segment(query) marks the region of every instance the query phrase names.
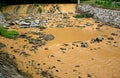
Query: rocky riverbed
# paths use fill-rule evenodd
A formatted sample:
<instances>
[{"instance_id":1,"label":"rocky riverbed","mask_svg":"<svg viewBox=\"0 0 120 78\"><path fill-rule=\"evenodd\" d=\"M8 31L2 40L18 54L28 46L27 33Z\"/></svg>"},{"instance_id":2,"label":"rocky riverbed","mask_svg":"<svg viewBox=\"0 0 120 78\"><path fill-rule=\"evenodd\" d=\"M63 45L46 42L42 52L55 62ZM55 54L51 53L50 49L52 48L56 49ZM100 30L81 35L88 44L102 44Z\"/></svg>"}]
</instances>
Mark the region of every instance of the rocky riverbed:
<instances>
[{"instance_id":1,"label":"rocky riverbed","mask_svg":"<svg viewBox=\"0 0 120 78\"><path fill-rule=\"evenodd\" d=\"M10 55L13 60L17 63L19 70L22 70L30 74L35 78L119 78L120 76L120 68L119 70L120 64L120 42L120 29L112 27L103 23L104 22L97 22L92 18L74 18L75 13L74 12L66 11L65 9L70 7L61 7L65 12L45 13L39 14L35 16L33 14L17 15L9 16L9 20L5 23L5 27L10 30L15 30L19 32L19 34L16 38L12 39L8 39L1 36L0 37L0 47L1 51L6 52ZM4 76L4 74L1 75Z\"/></svg>"}]
</instances>

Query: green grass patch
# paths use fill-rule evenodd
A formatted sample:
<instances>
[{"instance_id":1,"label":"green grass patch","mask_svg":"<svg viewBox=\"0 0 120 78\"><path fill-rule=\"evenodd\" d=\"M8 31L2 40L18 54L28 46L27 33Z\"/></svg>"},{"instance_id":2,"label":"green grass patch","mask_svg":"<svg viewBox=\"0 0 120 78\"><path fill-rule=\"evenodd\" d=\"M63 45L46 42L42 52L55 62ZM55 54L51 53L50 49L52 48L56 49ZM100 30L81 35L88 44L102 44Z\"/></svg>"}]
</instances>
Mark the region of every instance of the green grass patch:
<instances>
[{"instance_id":1,"label":"green grass patch","mask_svg":"<svg viewBox=\"0 0 120 78\"><path fill-rule=\"evenodd\" d=\"M9 31L3 27L1 25L0 28L0 35L7 38L15 38L18 34L19 33L13 30Z\"/></svg>"}]
</instances>

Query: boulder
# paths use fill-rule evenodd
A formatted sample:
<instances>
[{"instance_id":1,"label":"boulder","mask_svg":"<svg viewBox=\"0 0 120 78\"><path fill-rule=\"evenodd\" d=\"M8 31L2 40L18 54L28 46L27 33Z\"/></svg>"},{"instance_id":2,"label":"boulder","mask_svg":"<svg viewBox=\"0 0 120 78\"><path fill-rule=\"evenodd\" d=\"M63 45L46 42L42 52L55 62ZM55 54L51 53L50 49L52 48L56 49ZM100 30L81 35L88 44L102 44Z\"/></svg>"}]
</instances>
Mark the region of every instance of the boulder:
<instances>
[{"instance_id":1,"label":"boulder","mask_svg":"<svg viewBox=\"0 0 120 78\"><path fill-rule=\"evenodd\" d=\"M54 38L55 37L51 34L46 34L42 35L42 38L46 41L53 40Z\"/></svg>"}]
</instances>

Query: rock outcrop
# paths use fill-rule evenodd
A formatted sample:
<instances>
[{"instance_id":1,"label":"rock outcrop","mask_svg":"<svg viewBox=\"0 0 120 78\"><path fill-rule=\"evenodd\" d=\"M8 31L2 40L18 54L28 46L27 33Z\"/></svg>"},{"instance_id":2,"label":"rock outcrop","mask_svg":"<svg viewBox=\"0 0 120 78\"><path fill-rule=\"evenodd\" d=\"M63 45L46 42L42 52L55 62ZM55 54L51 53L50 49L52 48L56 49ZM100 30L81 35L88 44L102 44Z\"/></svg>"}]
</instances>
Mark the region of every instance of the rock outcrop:
<instances>
[{"instance_id":1,"label":"rock outcrop","mask_svg":"<svg viewBox=\"0 0 120 78\"><path fill-rule=\"evenodd\" d=\"M13 61L14 60L9 57L9 54L5 53L0 51L0 78L32 78L32 76L23 72L19 70L18 71L17 64Z\"/></svg>"},{"instance_id":2,"label":"rock outcrop","mask_svg":"<svg viewBox=\"0 0 120 78\"><path fill-rule=\"evenodd\" d=\"M0 10L0 25L3 25L4 24L6 20L5 20L4 16Z\"/></svg>"},{"instance_id":3,"label":"rock outcrop","mask_svg":"<svg viewBox=\"0 0 120 78\"><path fill-rule=\"evenodd\" d=\"M79 5L77 9L78 14L79 13L83 12L81 13L85 13L92 14L94 18L98 21L100 21L111 25L115 27L120 28L120 11L113 10L100 8L91 6L92 5L81 5L83 6Z\"/></svg>"}]
</instances>

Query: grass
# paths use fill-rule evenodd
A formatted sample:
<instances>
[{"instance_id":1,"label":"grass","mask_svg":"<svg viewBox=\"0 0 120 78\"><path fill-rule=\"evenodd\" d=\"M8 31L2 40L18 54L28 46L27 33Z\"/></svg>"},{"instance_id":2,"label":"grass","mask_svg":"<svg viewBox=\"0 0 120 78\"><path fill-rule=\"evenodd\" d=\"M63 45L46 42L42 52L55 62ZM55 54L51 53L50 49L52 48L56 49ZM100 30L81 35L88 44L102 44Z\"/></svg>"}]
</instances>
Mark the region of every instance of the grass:
<instances>
[{"instance_id":1,"label":"grass","mask_svg":"<svg viewBox=\"0 0 120 78\"><path fill-rule=\"evenodd\" d=\"M42 13L42 8L40 6L37 11L40 13Z\"/></svg>"},{"instance_id":2,"label":"grass","mask_svg":"<svg viewBox=\"0 0 120 78\"><path fill-rule=\"evenodd\" d=\"M3 27L1 25L0 28L0 35L7 38L15 38L18 34L19 33L13 30L9 31Z\"/></svg>"}]
</instances>

